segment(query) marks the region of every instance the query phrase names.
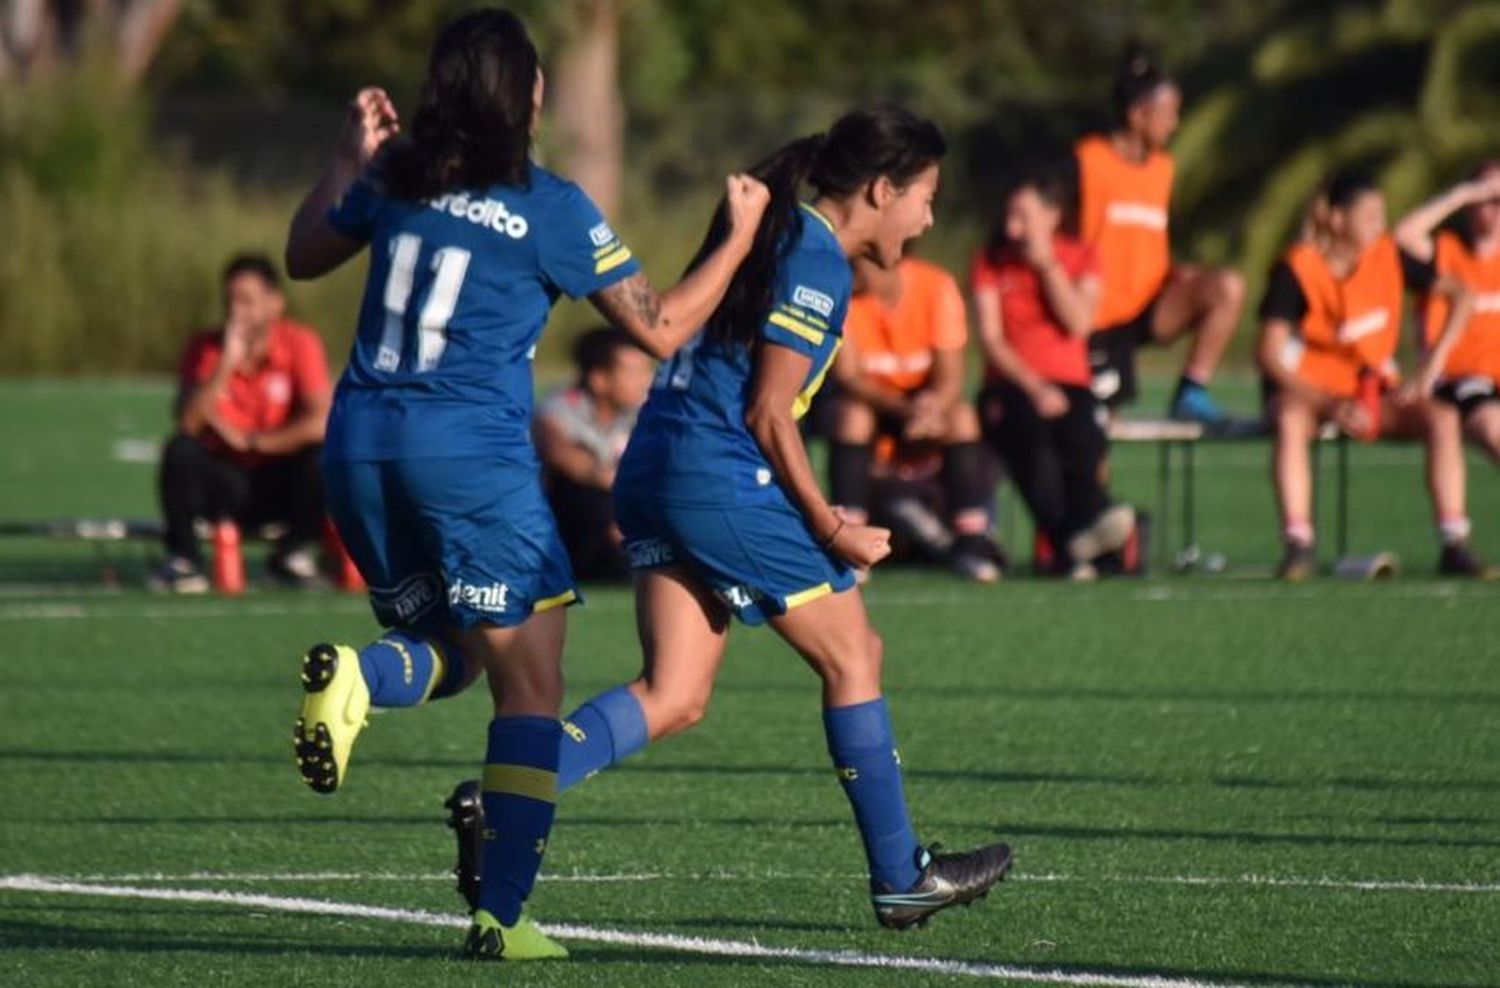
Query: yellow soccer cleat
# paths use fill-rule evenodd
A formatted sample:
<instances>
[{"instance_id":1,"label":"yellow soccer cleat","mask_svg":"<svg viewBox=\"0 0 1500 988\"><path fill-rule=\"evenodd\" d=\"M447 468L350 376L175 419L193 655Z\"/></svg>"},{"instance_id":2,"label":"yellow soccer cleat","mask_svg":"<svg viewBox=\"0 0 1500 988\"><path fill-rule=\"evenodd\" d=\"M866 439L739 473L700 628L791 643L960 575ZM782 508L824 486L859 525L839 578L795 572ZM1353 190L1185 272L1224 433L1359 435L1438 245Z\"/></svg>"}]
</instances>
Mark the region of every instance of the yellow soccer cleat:
<instances>
[{"instance_id":1,"label":"yellow soccer cleat","mask_svg":"<svg viewBox=\"0 0 1500 988\"><path fill-rule=\"evenodd\" d=\"M306 693L293 736L298 768L305 783L320 793L333 793L343 784L354 741L365 726L371 703L369 689L363 678L356 652L348 646L323 643L314 646L303 656L301 680Z\"/></svg>"},{"instance_id":2,"label":"yellow soccer cleat","mask_svg":"<svg viewBox=\"0 0 1500 988\"><path fill-rule=\"evenodd\" d=\"M472 959L492 961L531 961L568 958L568 952L562 945L546 936L530 918L523 914L512 927L503 926L489 911L481 909L473 912L473 920L464 945L464 953Z\"/></svg>"}]
</instances>

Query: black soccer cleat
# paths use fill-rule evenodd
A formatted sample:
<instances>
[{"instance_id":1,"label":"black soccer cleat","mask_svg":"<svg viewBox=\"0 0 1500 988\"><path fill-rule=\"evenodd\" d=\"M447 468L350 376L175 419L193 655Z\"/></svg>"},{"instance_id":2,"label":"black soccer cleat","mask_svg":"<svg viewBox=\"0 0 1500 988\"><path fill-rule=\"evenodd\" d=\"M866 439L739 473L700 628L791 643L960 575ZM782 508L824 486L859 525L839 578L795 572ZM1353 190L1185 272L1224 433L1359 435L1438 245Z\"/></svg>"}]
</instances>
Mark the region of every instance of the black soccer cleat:
<instances>
[{"instance_id":1,"label":"black soccer cleat","mask_svg":"<svg viewBox=\"0 0 1500 988\"><path fill-rule=\"evenodd\" d=\"M456 889L471 913L477 910L480 891L484 818L480 785L476 780L466 780L459 784L443 805L450 811L445 823L454 831L457 843L457 858L453 873L457 883Z\"/></svg>"},{"instance_id":2,"label":"black soccer cleat","mask_svg":"<svg viewBox=\"0 0 1500 988\"><path fill-rule=\"evenodd\" d=\"M1444 543L1439 559L1438 570L1441 575L1463 577L1488 582L1500 578L1500 569L1487 563L1472 549L1467 541Z\"/></svg>"},{"instance_id":3,"label":"black soccer cleat","mask_svg":"<svg viewBox=\"0 0 1500 988\"><path fill-rule=\"evenodd\" d=\"M872 902L878 923L886 928L901 930L925 924L934 913L955 905L967 905L986 896L993 886L1004 879L1011 867L1012 856L1009 844L997 843L973 851L950 854L938 854L939 844L918 852L922 868L919 881L909 890L898 892L885 887L872 890Z\"/></svg>"}]
</instances>

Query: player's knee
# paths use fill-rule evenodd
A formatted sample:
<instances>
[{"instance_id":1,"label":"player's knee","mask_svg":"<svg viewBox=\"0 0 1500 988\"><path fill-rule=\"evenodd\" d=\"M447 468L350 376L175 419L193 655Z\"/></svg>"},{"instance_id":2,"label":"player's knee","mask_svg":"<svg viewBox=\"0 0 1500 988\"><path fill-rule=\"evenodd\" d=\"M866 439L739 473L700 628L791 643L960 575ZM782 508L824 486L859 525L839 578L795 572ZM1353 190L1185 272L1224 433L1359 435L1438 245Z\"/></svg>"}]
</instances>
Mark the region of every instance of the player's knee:
<instances>
[{"instance_id":1,"label":"player's knee","mask_svg":"<svg viewBox=\"0 0 1500 988\"><path fill-rule=\"evenodd\" d=\"M660 735L676 734L690 729L700 723L706 715L710 699L710 693L706 690L696 690L673 695L659 706L655 720L655 726Z\"/></svg>"},{"instance_id":2,"label":"player's knee","mask_svg":"<svg viewBox=\"0 0 1500 988\"><path fill-rule=\"evenodd\" d=\"M1240 309L1243 305L1246 293L1245 280L1239 272L1228 269L1220 269L1211 276L1210 291L1213 304L1222 308Z\"/></svg>"}]
</instances>

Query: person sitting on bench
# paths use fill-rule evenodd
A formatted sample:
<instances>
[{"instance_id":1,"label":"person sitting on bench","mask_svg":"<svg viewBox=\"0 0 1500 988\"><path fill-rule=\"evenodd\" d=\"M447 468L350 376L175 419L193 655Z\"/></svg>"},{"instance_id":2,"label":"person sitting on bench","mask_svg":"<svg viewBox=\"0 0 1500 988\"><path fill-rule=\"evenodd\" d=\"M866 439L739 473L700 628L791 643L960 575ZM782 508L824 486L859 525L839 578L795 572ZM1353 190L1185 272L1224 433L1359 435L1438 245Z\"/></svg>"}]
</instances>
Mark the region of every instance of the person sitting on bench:
<instances>
[{"instance_id":1,"label":"person sitting on bench","mask_svg":"<svg viewBox=\"0 0 1500 988\"><path fill-rule=\"evenodd\" d=\"M985 435L1013 478L1037 527L1059 554L1061 569L1080 581L1095 577L1095 560L1126 545L1136 521L1130 506L1112 502L1101 481L1101 464L1107 449L1104 407L1091 389L1088 341L1102 284L1093 248L1059 231L1071 195L1058 170L1038 167L1017 182L1007 197L1004 221L990 245L975 258L971 276L982 349L986 357L985 386L977 402Z\"/></svg>"},{"instance_id":2,"label":"person sitting on bench","mask_svg":"<svg viewBox=\"0 0 1500 988\"><path fill-rule=\"evenodd\" d=\"M1500 465L1500 159L1490 159L1474 171L1470 179L1450 188L1403 219L1395 231L1401 248L1419 260L1434 265L1437 274L1454 276L1475 294L1473 314L1442 367L1441 376L1433 392L1429 478L1440 545L1439 573L1492 580L1500 576L1500 569L1486 563L1470 548L1470 524L1467 508L1467 473L1463 447L1465 435L1494 462ZM1449 299L1432 293L1420 310L1424 345L1437 347L1448 319ZM1461 209L1461 215L1454 228L1437 231L1439 225Z\"/></svg>"},{"instance_id":3,"label":"person sitting on bench","mask_svg":"<svg viewBox=\"0 0 1500 988\"><path fill-rule=\"evenodd\" d=\"M166 444L160 464L159 491L164 518L166 559L152 575L151 586L161 591L202 592L209 589L195 527L196 520L232 520L243 526L280 522L287 528L271 555L269 569L275 579L298 586L318 579L316 547L323 526L324 504L320 452L332 395L324 346L315 330L285 318L285 301L276 267L263 255L243 255L229 262L223 276L224 323L195 335L187 343L180 362L175 434Z\"/></svg>"},{"instance_id":4,"label":"person sitting on bench","mask_svg":"<svg viewBox=\"0 0 1500 988\"><path fill-rule=\"evenodd\" d=\"M1258 359L1264 378L1268 418L1274 431L1273 472L1285 553L1277 571L1280 579L1296 582L1313 575L1316 565L1309 449L1324 422L1333 421L1344 433L1367 442L1386 435L1431 441L1430 399L1445 359L1472 311L1473 296L1452 276L1440 276L1402 251L1387 230L1385 198L1372 177L1363 171L1345 168L1331 177L1311 210L1303 239L1291 247L1272 271L1259 312L1261 323ZM1450 304L1447 323L1413 379L1400 387L1396 362L1404 295L1409 288L1445 297Z\"/></svg>"}]
</instances>

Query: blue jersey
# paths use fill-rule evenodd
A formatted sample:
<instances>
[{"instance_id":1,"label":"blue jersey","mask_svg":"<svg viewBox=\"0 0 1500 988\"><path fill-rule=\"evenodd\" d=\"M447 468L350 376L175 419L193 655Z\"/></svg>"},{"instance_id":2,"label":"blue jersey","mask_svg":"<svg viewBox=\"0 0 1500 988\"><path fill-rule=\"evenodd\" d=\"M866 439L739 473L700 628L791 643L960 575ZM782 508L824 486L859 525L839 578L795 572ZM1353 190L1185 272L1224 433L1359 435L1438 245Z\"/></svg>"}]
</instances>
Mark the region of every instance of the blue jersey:
<instances>
[{"instance_id":1,"label":"blue jersey","mask_svg":"<svg viewBox=\"0 0 1500 988\"><path fill-rule=\"evenodd\" d=\"M370 266L352 356L337 389L326 437L325 460L348 461L470 456L534 466L531 436L533 354L550 310L562 293L574 298L591 294L637 271L639 266L584 192L574 185L532 164L526 188L498 184L482 191L454 192L423 203L384 196L377 174L367 175L354 184L327 218L339 233L370 244Z\"/></svg>"},{"instance_id":2,"label":"blue jersey","mask_svg":"<svg viewBox=\"0 0 1500 988\"><path fill-rule=\"evenodd\" d=\"M744 420L753 370L750 348L716 341L712 322L661 368L617 474L616 490L648 491L659 500L686 505L785 502L785 494ZM845 254L826 218L804 204L776 279L774 306L759 329L764 344L788 347L811 358L811 365L793 412L799 418L811 403L838 350L851 289L851 271Z\"/></svg>"}]
</instances>

